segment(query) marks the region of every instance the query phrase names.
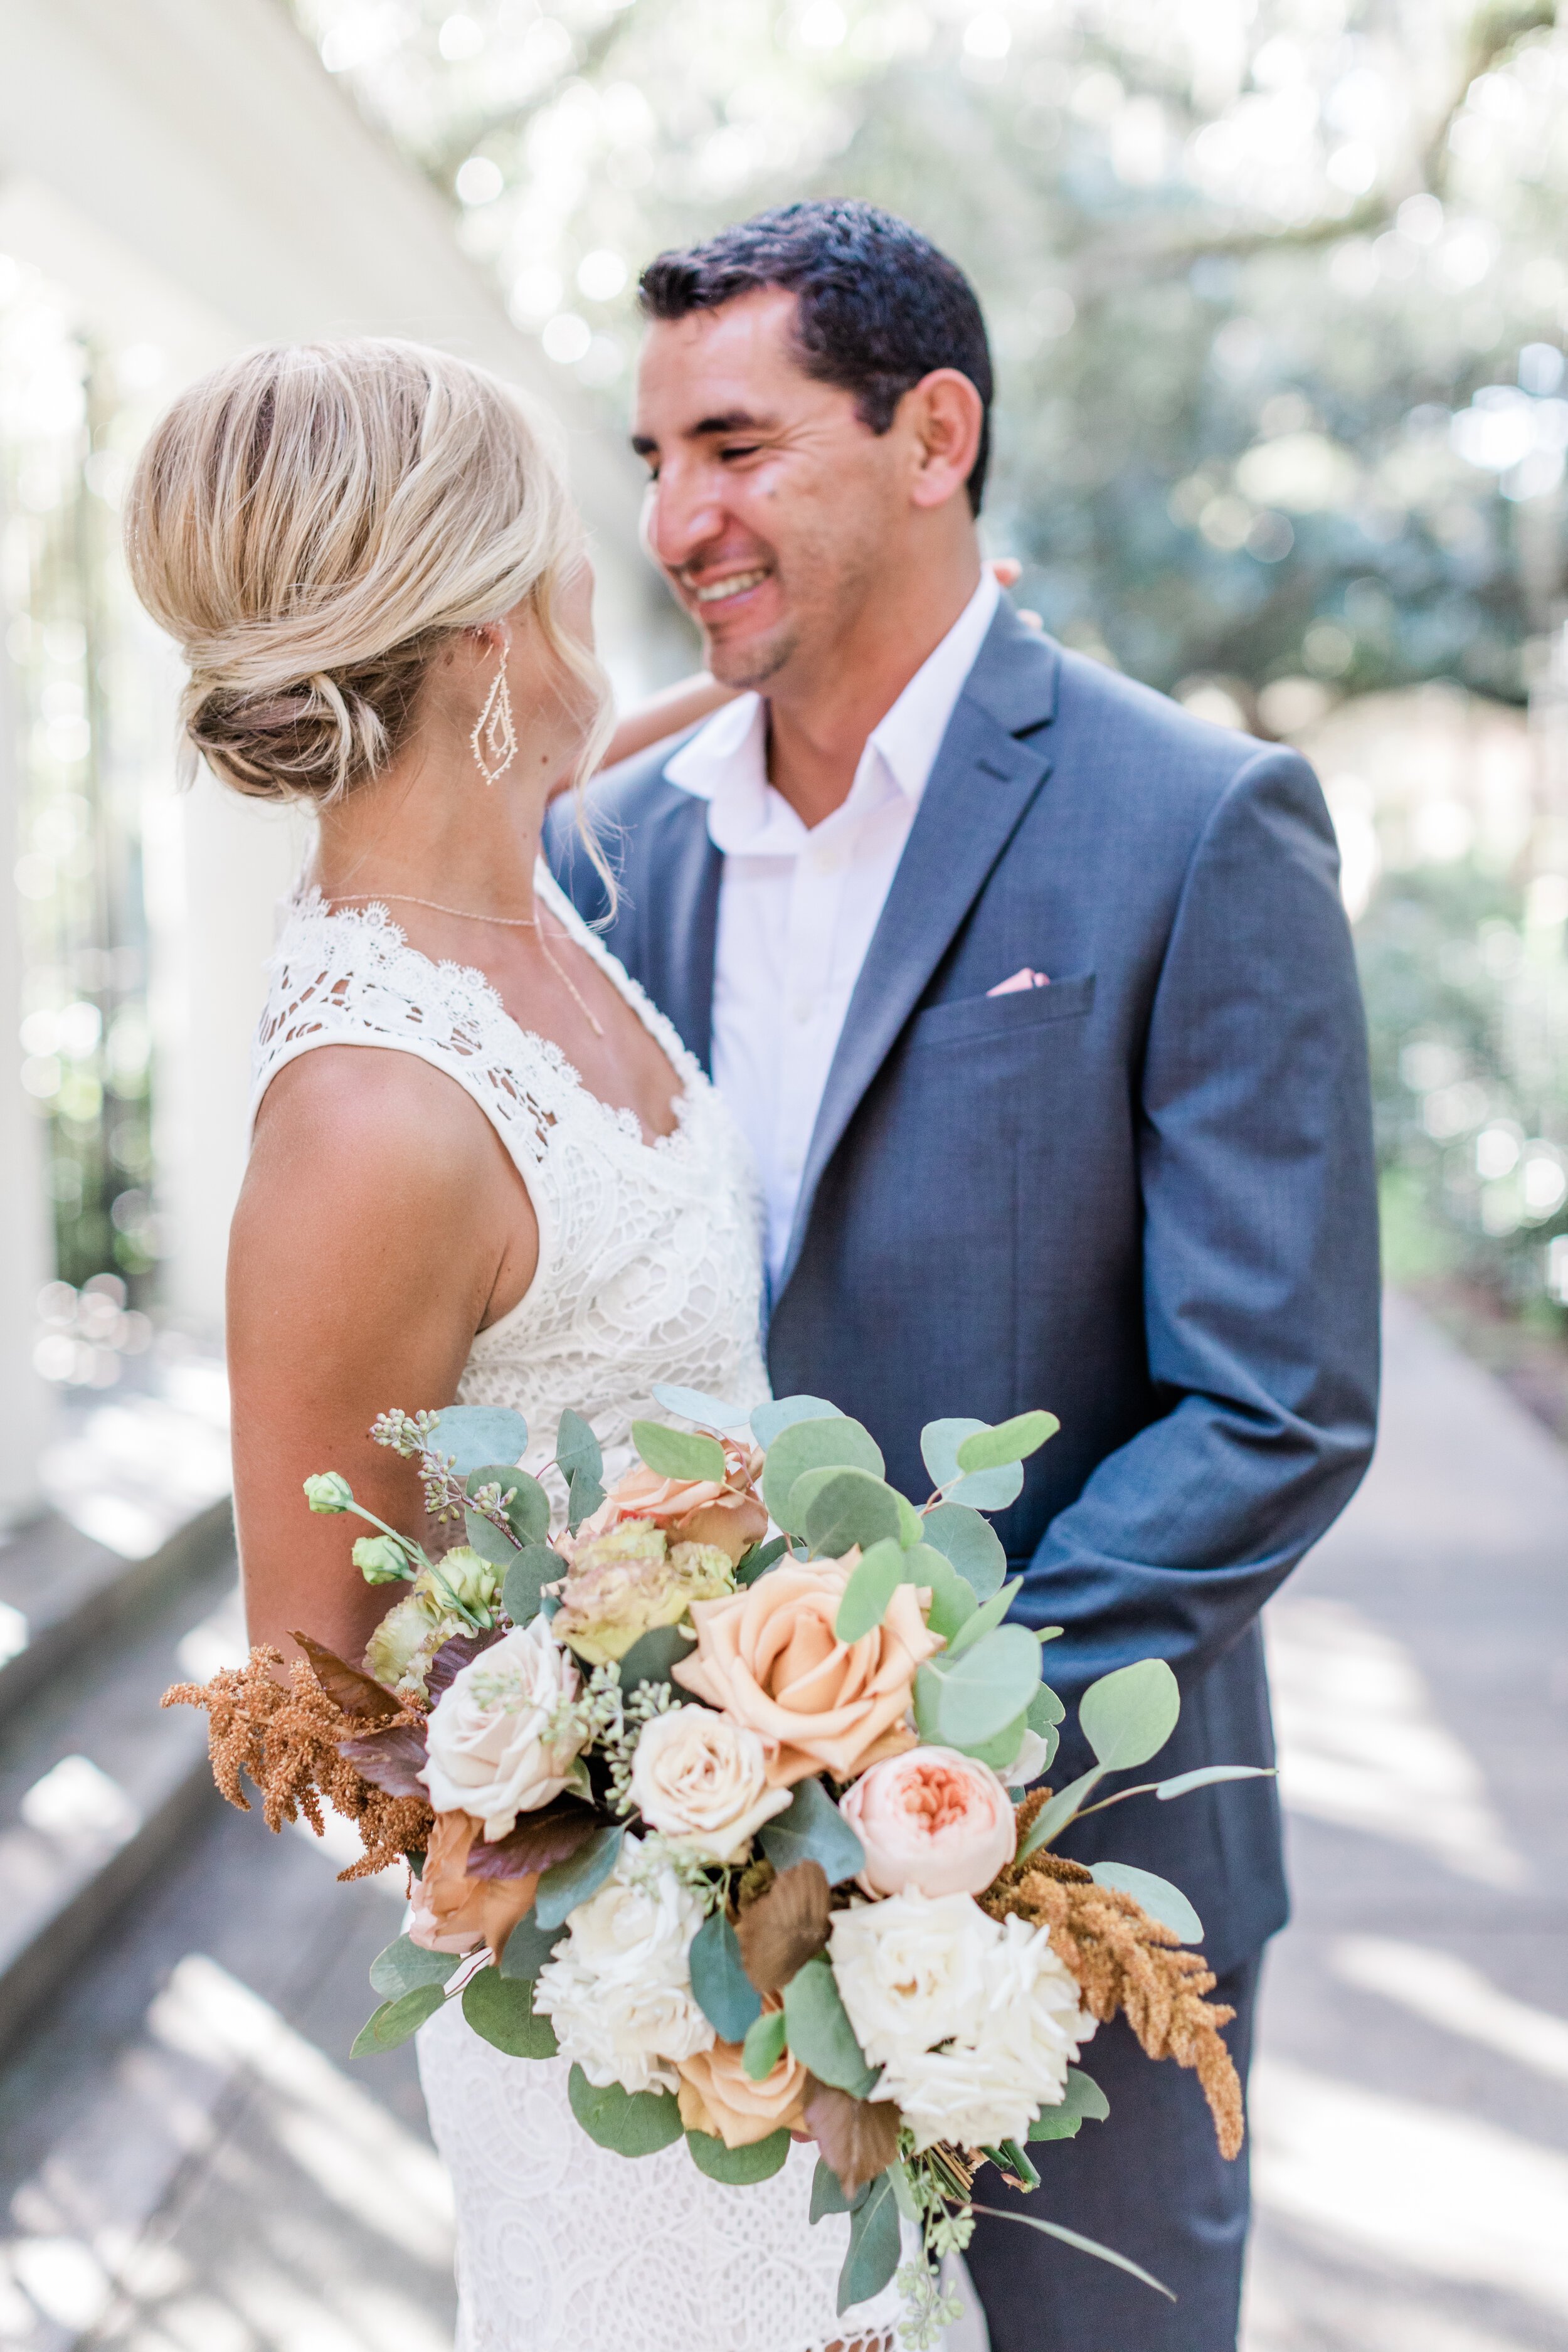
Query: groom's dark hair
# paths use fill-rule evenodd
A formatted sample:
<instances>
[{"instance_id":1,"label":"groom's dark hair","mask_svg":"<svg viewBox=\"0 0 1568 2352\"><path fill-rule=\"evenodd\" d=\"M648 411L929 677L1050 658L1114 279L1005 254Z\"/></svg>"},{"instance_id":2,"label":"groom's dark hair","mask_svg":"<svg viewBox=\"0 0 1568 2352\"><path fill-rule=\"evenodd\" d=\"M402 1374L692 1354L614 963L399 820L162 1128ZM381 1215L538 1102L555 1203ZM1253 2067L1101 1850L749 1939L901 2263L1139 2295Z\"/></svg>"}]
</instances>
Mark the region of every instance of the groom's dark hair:
<instances>
[{"instance_id":1,"label":"groom's dark hair","mask_svg":"<svg viewBox=\"0 0 1568 2352\"><path fill-rule=\"evenodd\" d=\"M972 510L979 513L989 459L993 373L984 319L974 291L958 267L900 217L854 200L794 203L726 227L703 243L662 253L642 272L640 307L650 320L674 320L774 286L796 295L796 338L802 365L809 375L853 393L859 419L879 436L888 430L901 397L933 369L954 368L973 383L983 404L982 435L967 486Z\"/></svg>"}]
</instances>

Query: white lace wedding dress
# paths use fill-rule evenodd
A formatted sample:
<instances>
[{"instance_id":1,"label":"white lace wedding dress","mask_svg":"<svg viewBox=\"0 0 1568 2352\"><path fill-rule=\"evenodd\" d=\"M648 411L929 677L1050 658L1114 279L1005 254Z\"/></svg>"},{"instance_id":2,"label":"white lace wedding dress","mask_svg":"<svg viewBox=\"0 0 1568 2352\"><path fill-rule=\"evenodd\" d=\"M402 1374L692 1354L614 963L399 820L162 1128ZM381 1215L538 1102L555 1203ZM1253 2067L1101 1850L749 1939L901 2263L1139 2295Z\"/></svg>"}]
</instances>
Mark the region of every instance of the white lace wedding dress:
<instances>
[{"instance_id":1,"label":"white lace wedding dress","mask_svg":"<svg viewBox=\"0 0 1568 2352\"><path fill-rule=\"evenodd\" d=\"M381 908L333 914L314 892L296 899L276 957L257 1050L255 1097L298 1054L325 1045L380 1045L411 1053L452 1076L490 1118L526 1183L541 1231L538 1272L523 1301L475 1339L458 1390L460 1402L512 1406L529 1421L531 1466L548 1459L560 1411L569 1404L592 1422L612 1475L628 1460L631 1421L658 1412L651 1383L672 1380L751 1406L768 1393L760 1344L760 1224L753 1180L737 1129L677 1034L542 872L538 894L612 979L668 1056L681 1085L677 1129L647 1145L634 1118L593 1097L554 1045L517 1026L480 973L420 955ZM892 2290L837 2319L834 2295L848 2224L840 2217L807 2226L814 2151L799 2146L772 2181L752 2188L721 2187L696 2169L683 2144L635 2162L597 2147L570 2115L563 2061L532 2062L502 2055L449 2010L421 2032L420 2065L433 2130L457 2189L461 2352L880 2352L892 2343L898 2300Z\"/></svg>"}]
</instances>

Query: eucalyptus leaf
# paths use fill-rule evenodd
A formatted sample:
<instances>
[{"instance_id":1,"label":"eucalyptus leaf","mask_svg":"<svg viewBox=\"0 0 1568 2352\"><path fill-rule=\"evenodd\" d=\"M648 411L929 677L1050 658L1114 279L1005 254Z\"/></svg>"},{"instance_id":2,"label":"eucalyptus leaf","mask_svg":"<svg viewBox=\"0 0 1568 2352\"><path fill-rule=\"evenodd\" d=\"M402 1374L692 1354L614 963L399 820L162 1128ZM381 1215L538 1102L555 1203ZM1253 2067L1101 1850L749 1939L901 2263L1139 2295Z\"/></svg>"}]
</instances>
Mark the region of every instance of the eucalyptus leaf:
<instances>
[{"instance_id":1,"label":"eucalyptus leaf","mask_svg":"<svg viewBox=\"0 0 1568 2352\"><path fill-rule=\"evenodd\" d=\"M461 1997L464 2017L473 2030L494 2046L511 2056L539 2060L557 2055L558 2041L550 2017L533 2011L534 1979L502 1976L494 1967L479 1969L465 1987Z\"/></svg>"},{"instance_id":2,"label":"eucalyptus leaf","mask_svg":"<svg viewBox=\"0 0 1568 2352\"><path fill-rule=\"evenodd\" d=\"M678 1625L654 1627L637 1640L619 1660L621 1689L628 1694L643 1684L671 1684L670 1667L677 1662L694 1654L694 1645L689 1628Z\"/></svg>"},{"instance_id":3,"label":"eucalyptus leaf","mask_svg":"<svg viewBox=\"0 0 1568 2352\"><path fill-rule=\"evenodd\" d=\"M866 1551L887 1540L902 1549L900 1499L884 1481L858 1469L835 1471L808 1498L801 1496L805 1479L798 1481L792 1502L804 1510L805 1532L815 1554L820 1558L839 1559L855 1545Z\"/></svg>"},{"instance_id":4,"label":"eucalyptus leaf","mask_svg":"<svg viewBox=\"0 0 1568 2352\"><path fill-rule=\"evenodd\" d=\"M697 1931L689 1948L689 1964L693 1994L721 2041L742 2043L752 2027L762 2016L762 2000L747 1977L734 1929L721 1907L710 1913Z\"/></svg>"},{"instance_id":5,"label":"eucalyptus leaf","mask_svg":"<svg viewBox=\"0 0 1568 2352\"><path fill-rule=\"evenodd\" d=\"M781 1536L752 1546L742 1558L734 1571L736 1586L744 1588L752 1584L782 1559L788 1549L787 1538Z\"/></svg>"},{"instance_id":6,"label":"eucalyptus leaf","mask_svg":"<svg viewBox=\"0 0 1568 2352\"><path fill-rule=\"evenodd\" d=\"M819 2156L814 2173L808 2220L813 2225L823 2218L849 2213L869 2195L869 2185L858 2191L855 2199L847 2198L837 2176L825 2159Z\"/></svg>"},{"instance_id":7,"label":"eucalyptus leaf","mask_svg":"<svg viewBox=\"0 0 1568 2352\"><path fill-rule=\"evenodd\" d=\"M1042 1683L1028 1708L1028 1723L1031 1729L1043 1736L1064 1719L1066 1711L1064 1704L1054 1691Z\"/></svg>"},{"instance_id":8,"label":"eucalyptus leaf","mask_svg":"<svg viewBox=\"0 0 1568 2352\"><path fill-rule=\"evenodd\" d=\"M1074 1818L1088 1796L1104 1777L1104 1768L1097 1765L1057 1793L1040 1811L1019 1844L1015 1859L1020 1862L1047 1843Z\"/></svg>"},{"instance_id":9,"label":"eucalyptus leaf","mask_svg":"<svg viewBox=\"0 0 1568 2352\"><path fill-rule=\"evenodd\" d=\"M956 1450L956 1467L966 1474L985 1472L1022 1462L1057 1433L1061 1424L1055 1414L1035 1410L972 1434L962 1441Z\"/></svg>"},{"instance_id":10,"label":"eucalyptus leaf","mask_svg":"<svg viewBox=\"0 0 1568 2352\"><path fill-rule=\"evenodd\" d=\"M603 1475L602 1450L594 1430L584 1418L569 1407L563 1411L557 1431L555 1455L557 1466L563 1476L569 1479L580 1472L596 1483Z\"/></svg>"},{"instance_id":11,"label":"eucalyptus leaf","mask_svg":"<svg viewBox=\"0 0 1568 2352\"><path fill-rule=\"evenodd\" d=\"M1097 1760L1108 1769L1122 1769L1146 1763L1169 1739L1180 1715L1180 1694L1174 1675L1166 1661L1152 1657L1114 1671L1089 1685L1079 1705L1079 1725Z\"/></svg>"},{"instance_id":12,"label":"eucalyptus leaf","mask_svg":"<svg viewBox=\"0 0 1568 2352\"><path fill-rule=\"evenodd\" d=\"M454 1405L438 1413L426 1442L428 1451L452 1459L456 1476L465 1480L472 1470L500 1461L517 1464L528 1448L528 1426L522 1415L507 1408Z\"/></svg>"},{"instance_id":13,"label":"eucalyptus leaf","mask_svg":"<svg viewBox=\"0 0 1568 2352\"><path fill-rule=\"evenodd\" d=\"M532 1545L521 1553L514 1553L503 1580L501 1598L506 1612L515 1627L526 1626L541 1610L542 1586L558 1581L565 1574L566 1563L550 1546Z\"/></svg>"},{"instance_id":14,"label":"eucalyptus leaf","mask_svg":"<svg viewBox=\"0 0 1568 2352\"><path fill-rule=\"evenodd\" d=\"M1173 1931L1184 1944L1195 1946L1202 1942L1204 1931L1201 1920L1187 1897L1173 1885L1154 1874L1129 1864L1100 1861L1089 1866L1096 1884L1131 1895L1152 1917Z\"/></svg>"},{"instance_id":15,"label":"eucalyptus leaf","mask_svg":"<svg viewBox=\"0 0 1568 2352\"><path fill-rule=\"evenodd\" d=\"M960 1654L1001 1623L1015 1594L1021 1587L1023 1580L1019 1578L1010 1580L986 1602L979 1606L973 1615L967 1620L959 1635L950 1646L950 1654Z\"/></svg>"},{"instance_id":16,"label":"eucalyptus leaf","mask_svg":"<svg viewBox=\"0 0 1568 2352\"><path fill-rule=\"evenodd\" d=\"M659 1382L653 1385L652 1393L656 1401L667 1411L712 1430L739 1431L747 1427L750 1417L748 1411L699 1391L675 1384Z\"/></svg>"},{"instance_id":17,"label":"eucalyptus leaf","mask_svg":"<svg viewBox=\"0 0 1568 2352\"><path fill-rule=\"evenodd\" d=\"M567 1519L570 1531L574 1534L584 1519L597 1511L605 1499L605 1490L596 1475L581 1468L573 1470L569 1478Z\"/></svg>"},{"instance_id":18,"label":"eucalyptus leaf","mask_svg":"<svg viewBox=\"0 0 1568 2352\"><path fill-rule=\"evenodd\" d=\"M638 1419L632 1423L631 1438L641 1461L659 1477L721 1482L726 1475L726 1457L718 1438L696 1433L679 1431L655 1422Z\"/></svg>"},{"instance_id":19,"label":"eucalyptus leaf","mask_svg":"<svg viewBox=\"0 0 1568 2352\"><path fill-rule=\"evenodd\" d=\"M916 1682L916 1717L921 1735L927 1741L967 1752L988 1743L1026 1709L1039 1683L1037 1645L1026 1627L1003 1624L955 1657L943 1653L920 1665Z\"/></svg>"},{"instance_id":20,"label":"eucalyptus leaf","mask_svg":"<svg viewBox=\"0 0 1568 2352\"><path fill-rule=\"evenodd\" d=\"M1003 1773L1016 1759L1027 1728L1026 1717L1021 1714L992 1739L967 1751L976 1761L985 1764L997 1773Z\"/></svg>"},{"instance_id":21,"label":"eucalyptus leaf","mask_svg":"<svg viewBox=\"0 0 1568 2352\"><path fill-rule=\"evenodd\" d=\"M832 1886L853 1877L865 1867L865 1852L858 1838L816 1777L797 1783L789 1807L763 1824L758 1836L764 1854L780 1874L802 1861L816 1861Z\"/></svg>"},{"instance_id":22,"label":"eucalyptus leaf","mask_svg":"<svg viewBox=\"0 0 1568 2352\"><path fill-rule=\"evenodd\" d=\"M979 1512L948 1500L922 1514L923 1542L942 1553L973 1590L978 1600L985 1601L1000 1588L1006 1572L1006 1553L999 1538Z\"/></svg>"},{"instance_id":23,"label":"eucalyptus leaf","mask_svg":"<svg viewBox=\"0 0 1568 2352\"><path fill-rule=\"evenodd\" d=\"M551 1503L548 1496L537 1478L513 1465L486 1465L469 1475L465 1485L470 1496L489 1484L500 1487L503 1511L521 1545L543 1542L548 1537L551 1521Z\"/></svg>"},{"instance_id":24,"label":"eucalyptus leaf","mask_svg":"<svg viewBox=\"0 0 1568 2352\"><path fill-rule=\"evenodd\" d=\"M834 1621L837 1640L852 1644L879 1626L895 1592L903 1580L903 1566L908 1557L892 1536L871 1546L850 1573Z\"/></svg>"},{"instance_id":25,"label":"eucalyptus leaf","mask_svg":"<svg viewBox=\"0 0 1568 2352\"><path fill-rule=\"evenodd\" d=\"M543 1930L561 1925L576 1906L589 1899L609 1877L618 1858L625 1833L624 1827L607 1825L595 1832L569 1859L554 1864L542 1874L535 1898L534 1913L537 1925Z\"/></svg>"},{"instance_id":26,"label":"eucalyptus leaf","mask_svg":"<svg viewBox=\"0 0 1568 2352\"><path fill-rule=\"evenodd\" d=\"M1079 2068L1068 2067L1064 2098L1056 2105L1042 2107L1026 2135L1032 2143L1075 2137L1085 2120L1105 2120L1110 2112L1108 2100L1097 2083Z\"/></svg>"},{"instance_id":27,"label":"eucalyptus leaf","mask_svg":"<svg viewBox=\"0 0 1568 2352\"><path fill-rule=\"evenodd\" d=\"M762 1496L774 1521L788 1534L805 1536L804 1514L794 1509L793 1492L795 1481L806 1471L832 1466L859 1468L880 1479L885 1467L881 1453L868 1431L856 1420L837 1415L795 1422L784 1429L768 1450Z\"/></svg>"},{"instance_id":28,"label":"eucalyptus leaf","mask_svg":"<svg viewBox=\"0 0 1568 2352\"><path fill-rule=\"evenodd\" d=\"M900 1515L899 1539L906 1549L921 1545L924 1540L924 1522L921 1514L902 1494L893 1490Z\"/></svg>"},{"instance_id":29,"label":"eucalyptus leaf","mask_svg":"<svg viewBox=\"0 0 1568 2352\"><path fill-rule=\"evenodd\" d=\"M519 1544L481 1514L470 1508L464 1511L465 1540L468 1546L491 1565L504 1570L519 1558Z\"/></svg>"},{"instance_id":30,"label":"eucalyptus leaf","mask_svg":"<svg viewBox=\"0 0 1568 2352\"><path fill-rule=\"evenodd\" d=\"M1204 1786L1259 1777L1276 1777L1276 1769L1237 1765L1213 1765L1201 1768L1167 1779L1156 1784L1153 1793L1161 1801L1168 1801Z\"/></svg>"},{"instance_id":31,"label":"eucalyptus leaf","mask_svg":"<svg viewBox=\"0 0 1568 2352\"><path fill-rule=\"evenodd\" d=\"M826 1957L817 1957L798 1969L783 1991L788 2049L820 2081L863 2099L876 2084L879 2072L868 2067L842 2001L831 1967Z\"/></svg>"},{"instance_id":32,"label":"eucalyptus leaf","mask_svg":"<svg viewBox=\"0 0 1568 2352\"><path fill-rule=\"evenodd\" d=\"M416 1985L395 1999L382 2003L358 2033L350 2052L351 2058L386 2053L403 2044L441 2006L445 1996L439 1984Z\"/></svg>"},{"instance_id":33,"label":"eucalyptus leaf","mask_svg":"<svg viewBox=\"0 0 1568 2352\"><path fill-rule=\"evenodd\" d=\"M786 2026L782 2009L759 2013L745 2032L742 2050L742 2068L750 2080L764 2082L779 2063L786 2047Z\"/></svg>"},{"instance_id":34,"label":"eucalyptus leaf","mask_svg":"<svg viewBox=\"0 0 1568 2352\"><path fill-rule=\"evenodd\" d=\"M968 1417L954 1417L927 1423L921 1435L921 1454L935 1485L943 1490L945 1499L980 1510L997 1510L1010 1505L1021 1491L1024 1473L1016 1461L965 1475L959 1464L959 1449L967 1439L991 1433L991 1424Z\"/></svg>"},{"instance_id":35,"label":"eucalyptus leaf","mask_svg":"<svg viewBox=\"0 0 1568 2352\"><path fill-rule=\"evenodd\" d=\"M506 1943L500 1964L500 1975L506 1979L535 1979L542 1967L569 1932L563 1922L548 1930L540 1927L532 1909L514 1927Z\"/></svg>"},{"instance_id":36,"label":"eucalyptus leaf","mask_svg":"<svg viewBox=\"0 0 1568 2352\"><path fill-rule=\"evenodd\" d=\"M849 2247L839 2275L837 2298L837 2315L880 2294L897 2270L902 2251L900 2218L890 2169L872 2183L864 2199L851 2212Z\"/></svg>"},{"instance_id":37,"label":"eucalyptus leaf","mask_svg":"<svg viewBox=\"0 0 1568 2352\"><path fill-rule=\"evenodd\" d=\"M922 1543L904 1552L905 1575L908 1580L931 1589L931 1598L927 1622L930 1630L950 1643L980 1607L972 1586L942 1553Z\"/></svg>"},{"instance_id":38,"label":"eucalyptus leaf","mask_svg":"<svg viewBox=\"0 0 1568 2352\"><path fill-rule=\"evenodd\" d=\"M405 1933L384 1949L373 1962L369 1972L372 1987L389 2003L419 1986L444 1986L459 1964L458 1954L432 1952L414 1943Z\"/></svg>"},{"instance_id":39,"label":"eucalyptus leaf","mask_svg":"<svg viewBox=\"0 0 1568 2352\"><path fill-rule=\"evenodd\" d=\"M673 2095L664 2092L626 2093L617 2083L600 2088L590 2084L580 2064L573 2063L568 2081L569 2100L576 2121L596 2144L626 2158L638 2158L658 2152L683 2136L679 2103Z\"/></svg>"},{"instance_id":40,"label":"eucalyptus leaf","mask_svg":"<svg viewBox=\"0 0 1568 2352\"><path fill-rule=\"evenodd\" d=\"M752 1433L756 1444L765 1449L770 1448L784 1429L806 1420L841 1417L838 1407L829 1401L805 1394L772 1400L754 1408L750 1416Z\"/></svg>"},{"instance_id":41,"label":"eucalyptus leaf","mask_svg":"<svg viewBox=\"0 0 1568 2352\"><path fill-rule=\"evenodd\" d=\"M792 2143L789 2129L782 2128L762 2139L730 2149L721 2137L699 2131L687 2131L687 2146L700 2170L716 2181L729 2185L746 2186L757 2184L777 2174L787 2159Z\"/></svg>"}]
</instances>

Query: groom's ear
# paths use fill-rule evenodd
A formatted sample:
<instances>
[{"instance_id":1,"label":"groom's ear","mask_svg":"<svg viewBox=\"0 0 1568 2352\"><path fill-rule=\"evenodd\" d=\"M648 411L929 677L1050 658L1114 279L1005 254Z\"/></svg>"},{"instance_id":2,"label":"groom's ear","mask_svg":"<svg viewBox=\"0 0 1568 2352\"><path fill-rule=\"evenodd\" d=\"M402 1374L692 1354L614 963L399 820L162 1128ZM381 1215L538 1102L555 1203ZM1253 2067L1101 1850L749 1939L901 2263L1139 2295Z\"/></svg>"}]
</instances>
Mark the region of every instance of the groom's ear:
<instances>
[{"instance_id":1,"label":"groom's ear","mask_svg":"<svg viewBox=\"0 0 1568 2352\"><path fill-rule=\"evenodd\" d=\"M893 429L908 440L910 455L909 488L911 503L925 509L941 507L964 489L978 457L984 420L984 401L973 382L958 369L945 368L931 371L904 394L896 412Z\"/></svg>"}]
</instances>

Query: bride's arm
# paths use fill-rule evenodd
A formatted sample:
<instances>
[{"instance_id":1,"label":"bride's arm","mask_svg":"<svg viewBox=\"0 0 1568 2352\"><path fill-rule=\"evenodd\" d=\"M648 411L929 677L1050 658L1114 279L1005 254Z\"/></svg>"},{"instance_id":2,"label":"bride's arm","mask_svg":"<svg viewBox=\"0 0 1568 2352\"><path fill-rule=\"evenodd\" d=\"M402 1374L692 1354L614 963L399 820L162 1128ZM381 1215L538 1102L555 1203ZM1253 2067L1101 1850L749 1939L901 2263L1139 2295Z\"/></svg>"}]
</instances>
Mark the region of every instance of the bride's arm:
<instances>
[{"instance_id":1,"label":"bride's arm","mask_svg":"<svg viewBox=\"0 0 1568 2352\"><path fill-rule=\"evenodd\" d=\"M387 1408L438 1409L452 1401L475 1331L522 1297L537 1263L537 1227L521 1182L488 1120L448 1077L400 1051L323 1045L284 1067L266 1094L231 1240L227 1308L237 1519L250 1636L294 1654L290 1633L300 1628L356 1663L374 1627L407 1588L367 1586L351 1561L355 1537L374 1532L355 1517L311 1515L301 1490L305 1477L326 1469L342 1472L359 1501L402 1532L427 1539L420 1487L413 1466L369 1440L370 1424Z\"/></svg>"}]
</instances>

